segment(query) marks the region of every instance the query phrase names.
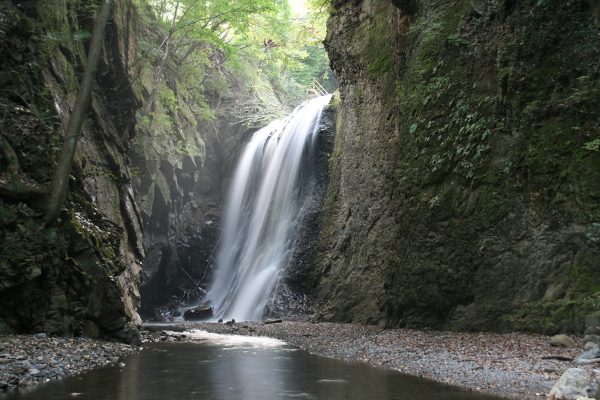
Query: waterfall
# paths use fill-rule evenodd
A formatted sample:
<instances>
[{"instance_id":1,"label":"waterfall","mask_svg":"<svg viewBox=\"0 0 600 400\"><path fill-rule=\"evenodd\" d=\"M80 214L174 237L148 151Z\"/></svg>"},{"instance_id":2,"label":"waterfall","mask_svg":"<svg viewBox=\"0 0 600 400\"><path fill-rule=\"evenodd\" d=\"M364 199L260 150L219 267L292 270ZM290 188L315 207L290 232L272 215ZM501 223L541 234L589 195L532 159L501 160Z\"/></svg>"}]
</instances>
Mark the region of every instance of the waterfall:
<instances>
[{"instance_id":1,"label":"waterfall","mask_svg":"<svg viewBox=\"0 0 600 400\"><path fill-rule=\"evenodd\" d=\"M299 106L289 117L274 122L256 132L244 151L233 178L225 213L223 235L219 245L216 261L217 267L213 284L206 296L214 308L216 317L241 321L261 320L273 302L280 288L282 275L292 259L304 212L311 202L315 187L315 169L311 168L322 111L330 100L331 95L316 98Z\"/></svg>"}]
</instances>

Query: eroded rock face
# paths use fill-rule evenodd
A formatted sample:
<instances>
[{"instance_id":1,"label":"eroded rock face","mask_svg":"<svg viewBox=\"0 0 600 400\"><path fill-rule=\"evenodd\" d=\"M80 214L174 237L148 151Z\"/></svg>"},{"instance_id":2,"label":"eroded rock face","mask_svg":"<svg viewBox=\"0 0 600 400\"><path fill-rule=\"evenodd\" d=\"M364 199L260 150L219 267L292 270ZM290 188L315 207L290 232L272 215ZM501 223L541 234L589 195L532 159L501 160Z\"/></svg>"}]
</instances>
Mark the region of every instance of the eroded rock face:
<instances>
[{"instance_id":1,"label":"eroded rock face","mask_svg":"<svg viewBox=\"0 0 600 400\"><path fill-rule=\"evenodd\" d=\"M320 262L315 277L319 281L315 306L322 319L441 329L482 330L522 329L553 333L584 330L586 318L596 312L589 296L600 291L598 208L600 154L595 150L600 132L598 94L598 76L594 72L599 58L598 49L582 50L598 40L593 8L583 1L570 8L557 1L460 1L452 3L431 0L423 1L335 1L325 44L341 90L336 140L331 162L331 176L317 258Z\"/></svg>"},{"instance_id":2,"label":"eroded rock face","mask_svg":"<svg viewBox=\"0 0 600 400\"><path fill-rule=\"evenodd\" d=\"M144 262L144 282L141 290L143 301L141 311L145 318L161 319L181 302L202 297L212 272L210 268L221 233L220 225L228 188L228 183L239 154L254 130L232 113L231 109L249 93L238 92L235 96L210 99L213 110L219 117L216 121L190 120L193 116L180 113L178 126L173 129L179 134L174 137L171 131L162 131L154 126L151 135L141 129L132 147L132 163L140 172L133 182L133 189L143 223L143 243L146 254ZM171 299L177 300L168 305Z\"/></svg>"},{"instance_id":3,"label":"eroded rock face","mask_svg":"<svg viewBox=\"0 0 600 400\"><path fill-rule=\"evenodd\" d=\"M134 6L128 2L116 1L114 16L106 33L103 54L96 77L97 86L88 111L89 119L83 129L72 172L68 198L57 224L49 227L42 226L41 201L22 202L0 198L0 228L3 243L0 254L0 317L11 330L17 332L42 332L59 335L85 335L138 343L141 320L138 314L141 261L144 255L139 214L129 184L131 177L126 150L133 135L134 113L139 103L139 95L131 84L131 65L138 44L136 35L137 21ZM59 0L39 2L35 5L3 3L2 13L17 13L19 18L3 18L3 23L10 22L2 39L5 64L12 72L11 78L3 81L3 134L18 154L22 174L41 187L50 179L60 144L59 132L64 132L78 88L78 78L85 62L85 44L78 40L65 40L58 45L52 41L65 27L93 20L88 16L80 22L78 12L69 3ZM61 122L54 132L49 129L52 114L57 114ZM37 115L27 109L36 104ZM57 46L49 53L48 46Z\"/></svg>"},{"instance_id":4,"label":"eroded rock face","mask_svg":"<svg viewBox=\"0 0 600 400\"><path fill-rule=\"evenodd\" d=\"M153 119L143 112L156 82L153 67L140 46L142 36L150 46L160 34L138 24L140 11L130 1L115 1L96 78L97 84L74 162L68 202L58 226L44 229L41 224L40 205L0 200L0 238L4 241L0 253L0 326L3 331L44 332L55 334L80 334L135 342L141 320L138 314L140 307L146 316L155 317L155 307L163 305L175 295L179 300L200 296L204 289L197 284L210 276L209 264L220 235L219 224L229 175L242 146L252 133L244 104L251 103L260 110L261 102L256 102L246 85L233 76L227 76L231 89L203 93L208 104L196 105L182 86L176 90L176 113L157 102L150 108L157 117ZM22 172L42 187L50 179L61 140L58 134L44 127L21 101L23 96L47 115L57 114L64 129L71 111L85 60L85 39L64 38L65 27L75 26L82 31L91 30L92 17L79 18L82 10L63 0L48 0L17 5L7 2L0 5L4 66L0 72L0 88L17 94L0 99L3 133L19 155ZM214 120L203 119L197 110L207 106L217 116ZM0 154L0 167L6 166L5 157ZM253 117L253 123L258 124L262 117ZM144 304L140 300L140 286L144 296ZM20 13L20 18L14 19L11 13Z\"/></svg>"}]
</instances>

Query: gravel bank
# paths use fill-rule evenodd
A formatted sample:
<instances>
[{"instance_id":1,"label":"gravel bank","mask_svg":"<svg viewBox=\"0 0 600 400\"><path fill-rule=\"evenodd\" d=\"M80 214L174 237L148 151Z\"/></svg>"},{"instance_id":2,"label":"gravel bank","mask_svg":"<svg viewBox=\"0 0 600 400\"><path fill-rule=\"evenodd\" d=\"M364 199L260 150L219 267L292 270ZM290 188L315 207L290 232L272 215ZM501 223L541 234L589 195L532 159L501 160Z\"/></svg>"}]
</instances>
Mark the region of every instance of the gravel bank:
<instances>
[{"instance_id":1,"label":"gravel bank","mask_svg":"<svg viewBox=\"0 0 600 400\"><path fill-rule=\"evenodd\" d=\"M44 334L36 335L20 335L0 336L0 390L10 390L18 386L21 387L73 375L95 367L118 362L120 357L138 350L138 347L119 343L99 341L79 337L75 338L68 338L48 337Z\"/></svg>"},{"instance_id":2,"label":"gravel bank","mask_svg":"<svg viewBox=\"0 0 600 400\"><path fill-rule=\"evenodd\" d=\"M163 330L179 331L199 329L213 333L264 336L280 339L314 354L340 359L355 360L396 369L406 373L468 388L517 399L539 399L544 397L565 370L574 366L569 362L540 358L549 355L575 357L581 353L581 349L566 349L550 346L549 337L519 333L503 334L418 331L400 329L386 330L377 327L349 324L313 323L301 321L285 321L277 324L251 323L238 323L229 325L220 323L190 323L148 326L143 336L145 341L164 341L186 340L181 334L168 336L162 333ZM120 357L138 350L137 346L79 338L57 338L42 335L26 335L0 336L0 385L4 390L60 378L110 363L117 363ZM600 364L577 366L591 372L597 381L600 377Z\"/></svg>"},{"instance_id":3,"label":"gravel bank","mask_svg":"<svg viewBox=\"0 0 600 400\"><path fill-rule=\"evenodd\" d=\"M504 334L419 331L401 329L383 330L379 327L348 324L314 323L297 321L285 321L277 324L251 323L237 323L229 325L221 323L187 323L165 326L149 326L145 337L146 341L163 340L186 340L181 337L167 337L159 331L169 329L178 331L199 329L215 333L260 336L278 338L315 354L339 359L358 360L371 364L397 369L405 373L467 388L517 399L543 399L565 370L572 367L582 368L590 372L596 381L600 378L600 364L576 366L569 362L540 358L551 355L575 357L582 353L581 349L567 349L550 346L548 336L518 333Z\"/></svg>"}]
</instances>

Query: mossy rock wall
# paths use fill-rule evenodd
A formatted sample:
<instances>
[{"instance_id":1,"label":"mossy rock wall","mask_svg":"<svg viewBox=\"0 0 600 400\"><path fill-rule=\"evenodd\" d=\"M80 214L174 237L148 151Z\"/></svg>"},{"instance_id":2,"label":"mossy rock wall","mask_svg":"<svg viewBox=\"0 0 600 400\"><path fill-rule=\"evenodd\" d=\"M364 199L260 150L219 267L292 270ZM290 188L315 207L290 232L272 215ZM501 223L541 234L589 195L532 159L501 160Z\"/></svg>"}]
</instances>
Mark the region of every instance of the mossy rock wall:
<instances>
[{"instance_id":1,"label":"mossy rock wall","mask_svg":"<svg viewBox=\"0 0 600 400\"><path fill-rule=\"evenodd\" d=\"M96 77L96 85L71 174L68 196L57 224L44 227L42 201L21 202L5 197L0 198L0 319L14 332L41 332L60 335L84 335L139 343L139 287L141 279L141 261L145 254L141 240L141 223L130 185L129 159L126 153L133 135L134 113L140 102L139 94L132 85L132 65L138 44L135 34L138 28L135 7L129 2L116 0L114 12L106 31L103 51ZM1 83L2 133L18 156L21 176L28 183L43 187L48 184L55 166L64 130L73 106L86 57L86 46L96 10L94 2L73 3L60 0L18 3L4 2L2 6L2 70L11 72ZM7 168L7 159L1 158L0 167Z\"/></svg>"},{"instance_id":2,"label":"mossy rock wall","mask_svg":"<svg viewBox=\"0 0 600 400\"><path fill-rule=\"evenodd\" d=\"M335 149L330 162L331 178L319 248L317 310L322 319L425 328L498 331L518 329L545 332L594 330L591 325L599 309L600 277L599 187L600 183L600 43L593 6L587 1L412 1L371 1L356 2L334 1L325 43L341 89Z\"/></svg>"}]
</instances>

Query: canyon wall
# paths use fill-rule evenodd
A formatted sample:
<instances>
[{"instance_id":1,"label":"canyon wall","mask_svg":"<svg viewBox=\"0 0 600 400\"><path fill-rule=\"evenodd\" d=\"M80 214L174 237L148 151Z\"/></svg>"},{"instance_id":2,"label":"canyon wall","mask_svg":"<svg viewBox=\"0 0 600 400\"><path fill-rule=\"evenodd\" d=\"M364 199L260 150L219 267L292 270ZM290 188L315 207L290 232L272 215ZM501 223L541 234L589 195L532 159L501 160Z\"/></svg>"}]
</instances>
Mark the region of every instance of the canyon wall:
<instances>
[{"instance_id":1,"label":"canyon wall","mask_svg":"<svg viewBox=\"0 0 600 400\"><path fill-rule=\"evenodd\" d=\"M116 12L105 35L104 49L96 76L97 88L94 92L79 143L69 184L70 191L56 224L46 225L43 221L43 198L24 201L5 196L0 199L2 246L0 250L0 325L3 332L39 332L61 335L77 334L138 343L141 320L138 314L141 267L144 251L141 239L141 221L130 186L131 174L127 152L134 134L135 110L140 104L140 94L132 84L132 68L138 43L136 34L138 19L132 3L116 1ZM70 113L73 107L86 56L86 45L93 22L93 13L83 5L59 0L17 4L3 2L2 11L2 133L4 140L2 164L2 184L15 185L6 171L16 167L22 182L39 187L45 187L51 178ZM13 149L18 163L8 156L7 149Z\"/></svg>"},{"instance_id":2,"label":"canyon wall","mask_svg":"<svg viewBox=\"0 0 600 400\"><path fill-rule=\"evenodd\" d=\"M215 68L206 67L203 92L193 84L183 85L176 73L165 80L158 74L160 45L165 33L152 24L152 12L125 0L116 0L106 31L92 100L80 139L70 179L68 199L57 223L46 227L43 222L43 199L26 200L0 195L0 332L39 332L62 335L84 335L138 343L139 311L149 318L163 318L166 304L175 296L179 300L201 295L200 279L210 276L209 262L220 235L219 222L228 180L240 149L257 124L286 107L275 101L271 86L265 85L259 90L243 81L243 74L224 66L223 56L216 51L210 56ZM1 145L0 150L0 187L14 185L9 172L17 169L21 181L42 188L48 184L57 161L63 133L75 101L95 13L95 5L55 0L0 4L0 50L2 57L0 72ZM148 103L159 84L162 91L152 105ZM261 96L268 98L269 110L261 100Z\"/></svg>"},{"instance_id":3,"label":"canyon wall","mask_svg":"<svg viewBox=\"0 0 600 400\"><path fill-rule=\"evenodd\" d=\"M355 1L333 0L325 44L340 87L335 146L330 162L331 179L324 207L315 274L318 284L314 306L318 319L421 328L502 331L518 329L550 333L599 330L600 258L600 73L600 44L597 1L516 0L375 0Z\"/></svg>"}]
</instances>

